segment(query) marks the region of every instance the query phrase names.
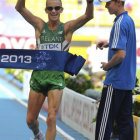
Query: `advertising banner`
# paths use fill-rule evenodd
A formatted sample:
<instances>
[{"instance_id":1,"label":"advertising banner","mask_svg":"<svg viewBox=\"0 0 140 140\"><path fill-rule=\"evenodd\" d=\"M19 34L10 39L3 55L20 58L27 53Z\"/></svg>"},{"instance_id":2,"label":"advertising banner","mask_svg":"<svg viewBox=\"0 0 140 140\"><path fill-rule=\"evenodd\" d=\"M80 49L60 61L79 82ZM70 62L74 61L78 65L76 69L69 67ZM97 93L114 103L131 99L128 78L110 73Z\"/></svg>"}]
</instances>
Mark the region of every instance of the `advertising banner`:
<instances>
[{"instance_id":1,"label":"advertising banner","mask_svg":"<svg viewBox=\"0 0 140 140\"><path fill-rule=\"evenodd\" d=\"M140 117L134 116L133 115L134 125L134 140L140 140L140 132L139 134L140 130Z\"/></svg>"},{"instance_id":2,"label":"advertising banner","mask_svg":"<svg viewBox=\"0 0 140 140\"><path fill-rule=\"evenodd\" d=\"M60 116L61 120L71 127L76 130L80 133L87 137L91 140L94 140L95 132L95 122L93 122L93 120L96 116L97 111L96 102L96 101L91 98L87 97L67 88L65 88L64 91L63 98L62 96L61 108L61 112Z\"/></svg>"}]
</instances>

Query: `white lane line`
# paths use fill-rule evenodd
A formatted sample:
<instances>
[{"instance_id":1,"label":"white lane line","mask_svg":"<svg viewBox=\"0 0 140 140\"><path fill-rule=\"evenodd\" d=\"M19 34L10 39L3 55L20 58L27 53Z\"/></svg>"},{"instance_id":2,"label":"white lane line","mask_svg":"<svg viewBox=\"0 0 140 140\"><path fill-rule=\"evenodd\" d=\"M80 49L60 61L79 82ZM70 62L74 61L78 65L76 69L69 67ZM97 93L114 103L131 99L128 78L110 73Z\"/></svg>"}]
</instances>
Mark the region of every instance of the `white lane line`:
<instances>
[{"instance_id":1,"label":"white lane line","mask_svg":"<svg viewBox=\"0 0 140 140\"><path fill-rule=\"evenodd\" d=\"M17 98L11 91L1 84L0 85L0 89L4 91L4 93L8 95L11 99L15 100L22 105L27 108L27 103ZM64 140L75 140L75 139L62 130L60 127L56 126L56 129L59 134L63 137L66 139ZM40 114L39 113L39 117L42 121L46 122L46 117Z\"/></svg>"}]
</instances>

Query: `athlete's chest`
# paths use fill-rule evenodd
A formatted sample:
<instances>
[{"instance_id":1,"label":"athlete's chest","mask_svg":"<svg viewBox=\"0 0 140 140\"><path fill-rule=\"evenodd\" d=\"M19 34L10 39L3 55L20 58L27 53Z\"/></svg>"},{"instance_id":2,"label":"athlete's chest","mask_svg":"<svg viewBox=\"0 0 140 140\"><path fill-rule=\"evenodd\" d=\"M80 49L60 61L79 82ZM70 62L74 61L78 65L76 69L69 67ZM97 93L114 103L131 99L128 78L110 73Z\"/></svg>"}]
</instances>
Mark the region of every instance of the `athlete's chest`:
<instances>
[{"instance_id":1,"label":"athlete's chest","mask_svg":"<svg viewBox=\"0 0 140 140\"><path fill-rule=\"evenodd\" d=\"M43 29L40 35L40 37L38 41L38 48L41 50L51 50L62 51L62 43L65 39L64 35L64 31L60 29L61 30L52 31L44 29L44 31Z\"/></svg>"}]
</instances>

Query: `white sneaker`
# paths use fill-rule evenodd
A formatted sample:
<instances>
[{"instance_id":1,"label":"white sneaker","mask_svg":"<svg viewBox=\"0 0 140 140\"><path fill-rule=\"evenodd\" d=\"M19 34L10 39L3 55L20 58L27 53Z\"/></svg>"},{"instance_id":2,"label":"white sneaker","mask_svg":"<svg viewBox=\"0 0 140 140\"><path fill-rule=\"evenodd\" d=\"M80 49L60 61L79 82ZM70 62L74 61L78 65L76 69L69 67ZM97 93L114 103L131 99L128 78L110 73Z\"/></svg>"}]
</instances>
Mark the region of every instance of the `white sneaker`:
<instances>
[{"instance_id":1,"label":"white sneaker","mask_svg":"<svg viewBox=\"0 0 140 140\"><path fill-rule=\"evenodd\" d=\"M39 132L39 134L33 138L29 139L32 140L44 140L45 136L44 136L43 132Z\"/></svg>"}]
</instances>

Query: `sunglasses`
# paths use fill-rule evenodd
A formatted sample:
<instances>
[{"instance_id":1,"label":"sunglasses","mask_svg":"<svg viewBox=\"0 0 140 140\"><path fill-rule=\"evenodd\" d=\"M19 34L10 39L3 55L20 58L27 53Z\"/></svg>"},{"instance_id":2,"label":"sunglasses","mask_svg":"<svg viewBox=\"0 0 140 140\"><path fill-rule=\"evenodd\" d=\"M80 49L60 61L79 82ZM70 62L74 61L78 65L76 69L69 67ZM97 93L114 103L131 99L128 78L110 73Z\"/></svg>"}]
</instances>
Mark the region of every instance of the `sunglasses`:
<instances>
[{"instance_id":1,"label":"sunglasses","mask_svg":"<svg viewBox=\"0 0 140 140\"><path fill-rule=\"evenodd\" d=\"M61 6L51 7L50 6L45 8L49 11L52 11L54 8L56 12L57 11L61 9L62 7Z\"/></svg>"}]
</instances>

